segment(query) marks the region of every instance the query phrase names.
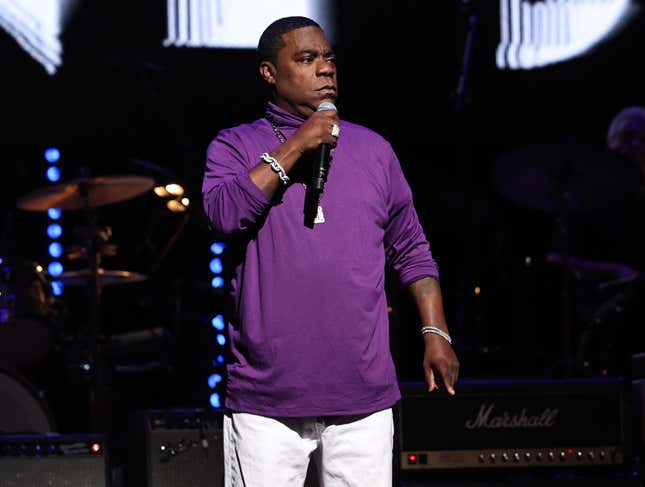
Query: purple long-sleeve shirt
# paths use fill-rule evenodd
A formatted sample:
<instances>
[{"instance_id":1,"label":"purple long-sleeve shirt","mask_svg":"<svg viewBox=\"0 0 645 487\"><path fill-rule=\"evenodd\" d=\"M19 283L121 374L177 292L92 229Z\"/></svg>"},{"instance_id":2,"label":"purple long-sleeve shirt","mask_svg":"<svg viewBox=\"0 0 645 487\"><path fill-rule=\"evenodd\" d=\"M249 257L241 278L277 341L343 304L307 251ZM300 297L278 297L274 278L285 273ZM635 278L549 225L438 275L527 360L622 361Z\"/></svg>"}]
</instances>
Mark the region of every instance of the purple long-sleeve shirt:
<instances>
[{"instance_id":1,"label":"purple long-sleeve shirt","mask_svg":"<svg viewBox=\"0 0 645 487\"><path fill-rule=\"evenodd\" d=\"M248 171L259 163L261 153L272 151L280 143L266 117L254 122L221 131L208 147L203 187L204 208L215 231L241 237L243 257L237 265L231 282L233 310L228 329L233 359L228 366L226 407L236 411L275 416L317 416L367 413L390 407L401 397L389 346L388 314L384 284L386 259L398 272L404 286L424 277L438 277L437 267L413 206L412 195L392 148L381 136L362 126L341 120L341 130L321 204L326 221L311 228L304 227L303 208L306 189L298 182L289 185L279 201L268 199L249 177ZM269 103L267 113L287 139L304 120Z\"/></svg>"}]
</instances>

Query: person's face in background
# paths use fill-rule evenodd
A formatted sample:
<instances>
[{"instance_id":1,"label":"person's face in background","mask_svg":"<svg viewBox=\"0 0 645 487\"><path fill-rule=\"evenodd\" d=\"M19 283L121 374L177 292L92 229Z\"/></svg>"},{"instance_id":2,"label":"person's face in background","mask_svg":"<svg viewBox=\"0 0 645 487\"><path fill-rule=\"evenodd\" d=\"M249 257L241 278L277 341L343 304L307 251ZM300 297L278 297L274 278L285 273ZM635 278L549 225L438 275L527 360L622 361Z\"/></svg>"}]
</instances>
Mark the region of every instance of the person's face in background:
<instances>
[{"instance_id":1,"label":"person's face in background","mask_svg":"<svg viewBox=\"0 0 645 487\"><path fill-rule=\"evenodd\" d=\"M634 119L629 121L621 132L619 138L619 143L617 150L626 157L638 163L641 168L641 170L645 175L645 120L641 119Z\"/></svg>"}]
</instances>

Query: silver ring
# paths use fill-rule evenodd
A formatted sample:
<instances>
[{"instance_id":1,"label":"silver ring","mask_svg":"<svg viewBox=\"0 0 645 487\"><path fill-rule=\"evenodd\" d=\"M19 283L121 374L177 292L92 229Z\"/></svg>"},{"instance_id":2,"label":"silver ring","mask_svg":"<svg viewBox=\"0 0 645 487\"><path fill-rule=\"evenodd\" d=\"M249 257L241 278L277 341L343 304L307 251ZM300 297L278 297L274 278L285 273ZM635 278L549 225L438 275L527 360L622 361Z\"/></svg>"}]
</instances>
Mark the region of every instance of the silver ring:
<instances>
[{"instance_id":1,"label":"silver ring","mask_svg":"<svg viewBox=\"0 0 645 487\"><path fill-rule=\"evenodd\" d=\"M334 137L338 137L340 133L340 129L339 125L335 124L333 124L331 131L331 135Z\"/></svg>"}]
</instances>

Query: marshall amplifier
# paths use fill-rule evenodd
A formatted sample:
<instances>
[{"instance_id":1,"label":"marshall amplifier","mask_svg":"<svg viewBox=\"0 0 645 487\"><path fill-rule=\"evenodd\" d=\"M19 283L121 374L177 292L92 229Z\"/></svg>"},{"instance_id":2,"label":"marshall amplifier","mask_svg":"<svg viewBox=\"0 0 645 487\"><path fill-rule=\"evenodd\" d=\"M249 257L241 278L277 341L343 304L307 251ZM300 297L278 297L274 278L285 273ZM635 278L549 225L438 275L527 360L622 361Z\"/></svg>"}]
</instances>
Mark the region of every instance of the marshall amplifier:
<instances>
[{"instance_id":1,"label":"marshall amplifier","mask_svg":"<svg viewBox=\"0 0 645 487\"><path fill-rule=\"evenodd\" d=\"M456 387L457 395L450 396L442 390L429 394L425 383L400 383L402 398L397 407L396 413L400 470L449 469L474 469L541 468L571 466L594 466L621 465L624 461L626 424L624 382L618 379L604 379L543 380L460 381Z\"/></svg>"},{"instance_id":2,"label":"marshall amplifier","mask_svg":"<svg viewBox=\"0 0 645 487\"><path fill-rule=\"evenodd\" d=\"M0 436L0 487L103 487L109 485L108 478L107 454L106 441L102 435L62 435L48 434L46 435L12 435Z\"/></svg>"}]
</instances>

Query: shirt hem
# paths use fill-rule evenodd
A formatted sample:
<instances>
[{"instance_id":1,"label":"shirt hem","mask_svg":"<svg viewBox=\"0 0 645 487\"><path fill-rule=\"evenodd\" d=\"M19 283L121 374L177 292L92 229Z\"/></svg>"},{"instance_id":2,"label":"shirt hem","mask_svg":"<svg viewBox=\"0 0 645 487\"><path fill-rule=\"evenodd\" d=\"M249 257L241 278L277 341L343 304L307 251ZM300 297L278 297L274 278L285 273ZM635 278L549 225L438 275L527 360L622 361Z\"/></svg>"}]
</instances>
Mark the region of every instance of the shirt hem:
<instances>
[{"instance_id":1,"label":"shirt hem","mask_svg":"<svg viewBox=\"0 0 645 487\"><path fill-rule=\"evenodd\" d=\"M383 410L393 406L400 400L400 394L378 401L372 402L368 405L363 405L355 407L347 407L327 409L327 408L318 409L300 408L293 408L283 409L279 407L273 408L269 408L257 407L252 405L226 400L225 408L232 412L253 414L271 417L306 417L329 416L338 416L364 414L368 414Z\"/></svg>"}]
</instances>

